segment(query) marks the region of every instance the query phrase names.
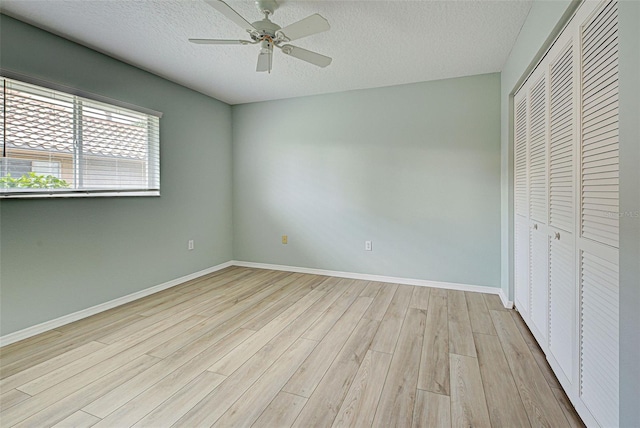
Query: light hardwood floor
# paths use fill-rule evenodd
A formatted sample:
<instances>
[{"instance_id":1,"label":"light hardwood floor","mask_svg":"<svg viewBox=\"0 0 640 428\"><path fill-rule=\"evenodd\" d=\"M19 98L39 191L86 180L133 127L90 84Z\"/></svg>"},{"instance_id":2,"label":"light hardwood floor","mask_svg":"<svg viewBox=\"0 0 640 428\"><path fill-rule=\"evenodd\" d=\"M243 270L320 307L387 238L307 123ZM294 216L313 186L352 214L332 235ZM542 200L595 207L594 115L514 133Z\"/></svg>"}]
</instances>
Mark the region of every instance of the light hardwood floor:
<instances>
[{"instance_id":1,"label":"light hardwood floor","mask_svg":"<svg viewBox=\"0 0 640 428\"><path fill-rule=\"evenodd\" d=\"M46 427L201 427L339 427L463 427L583 426L517 312L503 309L498 296L283 272L232 267L0 349L0 427Z\"/></svg>"}]
</instances>

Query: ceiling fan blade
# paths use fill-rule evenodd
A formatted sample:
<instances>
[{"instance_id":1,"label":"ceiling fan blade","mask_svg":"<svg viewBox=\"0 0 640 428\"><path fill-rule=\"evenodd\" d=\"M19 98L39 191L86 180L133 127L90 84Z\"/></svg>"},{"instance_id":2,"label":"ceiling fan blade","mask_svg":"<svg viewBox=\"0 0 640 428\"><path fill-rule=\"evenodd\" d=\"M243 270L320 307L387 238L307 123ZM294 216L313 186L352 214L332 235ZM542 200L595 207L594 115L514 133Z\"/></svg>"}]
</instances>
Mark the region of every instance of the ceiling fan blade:
<instances>
[{"instance_id":1,"label":"ceiling fan blade","mask_svg":"<svg viewBox=\"0 0 640 428\"><path fill-rule=\"evenodd\" d=\"M205 44L228 45L244 45L251 44L251 42L244 40L231 40L211 39L189 39L190 42L196 44Z\"/></svg>"},{"instance_id":2,"label":"ceiling fan blade","mask_svg":"<svg viewBox=\"0 0 640 428\"><path fill-rule=\"evenodd\" d=\"M266 72L270 73L272 66L273 50L262 50L259 54L256 69L257 72Z\"/></svg>"},{"instance_id":3,"label":"ceiling fan blade","mask_svg":"<svg viewBox=\"0 0 640 428\"><path fill-rule=\"evenodd\" d=\"M228 19L232 21L245 30L255 30L255 28L239 14L227 4L220 0L205 0L205 2L227 17Z\"/></svg>"},{"instance_id":4,"label":"ceiling fan blade","mask_svg":"<svg viewBox=\"0 0 640 428\"><path fill-rule=\"evenodd\" d=\"M298 47L290 45L285 45L281 47L283 53L315 65L319 67L326 67L331 64L332 58Z\"/></svg>"},{"instance_id":5,"label":"ceiling fan blade","mask_svg":"<svg viewBox=\"0 0 640 428\"><path fill-rule=\"evenodd\" d=\"M330 26L327 20L317 13L310 16L276 31L276 36L280 35L286 39L286 41L291 41L329 30Z\"/></svg>"}]
</instances>

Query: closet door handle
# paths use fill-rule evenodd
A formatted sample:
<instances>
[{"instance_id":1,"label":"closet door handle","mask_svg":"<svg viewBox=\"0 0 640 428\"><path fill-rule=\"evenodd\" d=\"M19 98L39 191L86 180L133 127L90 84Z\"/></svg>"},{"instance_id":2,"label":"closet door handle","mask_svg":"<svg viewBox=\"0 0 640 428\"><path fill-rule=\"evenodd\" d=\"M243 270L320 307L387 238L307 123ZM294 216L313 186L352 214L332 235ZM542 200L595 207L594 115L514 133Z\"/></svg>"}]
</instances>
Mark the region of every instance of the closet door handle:
<instances>
[{"instance_id":1,"label":"closet door handle","mask_svg":"<svg viewBox=\"0 0 640 428\"><path fill-rule=\"evenodd\" d=\"M538 228L538 224L534 224L533 227L534 230L537 230Z\"/></svg>"},{"instance_id":2,"label":"closet door handle","mask_svg":"<svg viewBox=\"0 0 640 428\"><path fill-rule=\"evenodd\" d=\"M560 233L558 232L556 232L554 237L556 240L560 240Z\"/></svg>"}]
</instances>

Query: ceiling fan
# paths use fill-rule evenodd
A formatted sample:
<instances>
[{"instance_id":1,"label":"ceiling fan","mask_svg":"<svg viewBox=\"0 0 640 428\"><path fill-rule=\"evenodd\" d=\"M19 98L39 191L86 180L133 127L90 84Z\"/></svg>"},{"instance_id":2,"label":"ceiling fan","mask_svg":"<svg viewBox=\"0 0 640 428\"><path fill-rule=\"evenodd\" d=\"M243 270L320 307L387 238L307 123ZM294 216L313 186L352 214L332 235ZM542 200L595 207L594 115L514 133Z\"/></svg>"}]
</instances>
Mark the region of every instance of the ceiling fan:
<instances>
[{"instance_id":1,"label":"ceiling fan","mask_svg":"<svg viewBox=\"0 0 640 428\"><path fill-rule=\"evenodd\" d=\"M270 72L272 68L273 48L276 47L286 54L320 67L326 67L331 63L332 58L298 47L288 44L288 42L329 30L330 26L327 20L318 14L314 14L310 16L283 28L272 22L269 18L279 6L276 0L259 0L255 2L260 12L264 14L264 19L251 23L246 20L226 3L220 0L206 0L204 1L242 28L247 31L251 40L192 39L188 40L194 44L247 45L260 44L260 52L258 58L256 72Z\"/></svg>"}]
</instances>

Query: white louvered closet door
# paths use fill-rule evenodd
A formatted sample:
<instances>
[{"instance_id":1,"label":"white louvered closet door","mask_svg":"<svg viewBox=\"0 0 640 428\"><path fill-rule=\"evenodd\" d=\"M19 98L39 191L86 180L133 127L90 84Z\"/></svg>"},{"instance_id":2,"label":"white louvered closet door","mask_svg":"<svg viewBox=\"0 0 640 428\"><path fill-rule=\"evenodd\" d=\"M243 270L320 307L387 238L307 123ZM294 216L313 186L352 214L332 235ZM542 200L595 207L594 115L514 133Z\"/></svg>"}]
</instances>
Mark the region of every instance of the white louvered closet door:
<instances>
[{"instance_id":1,"label":"white louvered closet door","mask_svg":"<svg viewBox=\"0 0 640 428\"><path fill-rule=\"evenodd\" d=\"M548 214L548 191L547 187L548 175L547 166L548 134L547 77L544 68L532 75L532 84L528 92L529 154L529 205L530 227L529 266L530 294L530 316L535 327L532 332L542 341L546 342L548 334L548 307L549 303L548 288L548 232L547 228Z\"/></svg>"},{"instance_id":2,"label":"white louvered closet door","mask_svg":"<svg viewBox=\"0 0 640 428\"><path fill-rule=\"evenodd\" d=\"M619 362L619 259L618 248L619 226L619 204L618 97L618 18L616 2L606 2L596 9L581 27L580 32L582 59L581 103L580 210L581 223L579 244L580 256L581 326L580 397L601 426L618 426Z\"/></svg>"},{"instance_id":3,"label":"white louvered closet door","mask_svg":"<svg viewBox=\"0 0 640 428\"><path fill-rule=\"evenodd\" d=\"M549 79L549 230L551 237L549 244L549 348L562 372L557 377L563 376L568 384L574 384L576 375L577 319L576 315L577 291L575 268L575 188L576 110L576 90L577 72L573 39L569 33L559 39L550 53Z\"/></svg>"},{"instance_id":4,"label":"white louvered closet door","mask_svg":"<svg viewBox=\"0 0 640 428\"><path fill-rule=\"evenodd\" d=\"M515 231L515 304L539 343L560 383L588 427L615 427L619 425L619 198L617 1L584 0L573 18L514 97Z\"/></svg>"},{"instance_id":5,"label":"white louvered closet door","mask_svg":"<svg viewBox=\"0 0 640 428\"><path fill-rule=\"evenodd\" d=\"M527 160L528 154L528 123L527 125L528 111L527 99L526 93L515 99L515 196L515 212L518 217L527 219L529 214L528 174L528 164Z\"/></svg>"},{"instance_id":6,"label":"white louvered closet door","mask_svg":"<svg viewBox=\"0 0 640 428\"><path fill-rule=\"evenodd\" d=\"M528 185L528 126L527 122L528 116L528 106L526 93L515 99L515 201L515 268L515 300L520 311L528 315L530 302L529 271L529 223L528 214L529 208Z\"/></svg>"},{"instance_id":7,"label":"white louvered closet door","mask_svg":"<svg viewBox=\"0 0 640 428\"><path fill-rule=\"evenodd\" d=\"M582 34L582 130L582 178L581 182L582 226L581 231L583 237L613 247L618 248L618 216L611 213L618 213L618 177L619 165L618 142L618 61L617 38L617 3L610 3L600 11L592 22L583 27Z\"/></svg>"}]
</instances>

